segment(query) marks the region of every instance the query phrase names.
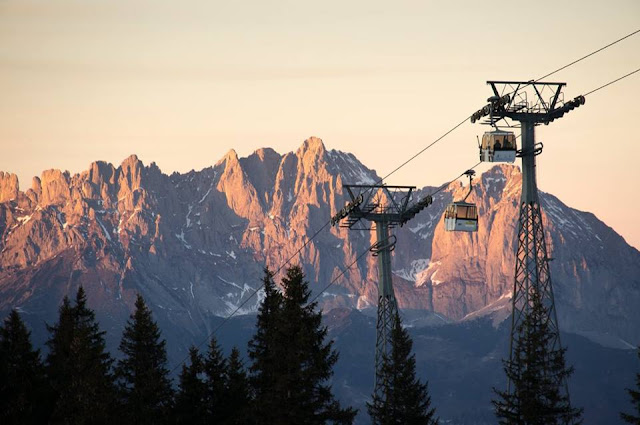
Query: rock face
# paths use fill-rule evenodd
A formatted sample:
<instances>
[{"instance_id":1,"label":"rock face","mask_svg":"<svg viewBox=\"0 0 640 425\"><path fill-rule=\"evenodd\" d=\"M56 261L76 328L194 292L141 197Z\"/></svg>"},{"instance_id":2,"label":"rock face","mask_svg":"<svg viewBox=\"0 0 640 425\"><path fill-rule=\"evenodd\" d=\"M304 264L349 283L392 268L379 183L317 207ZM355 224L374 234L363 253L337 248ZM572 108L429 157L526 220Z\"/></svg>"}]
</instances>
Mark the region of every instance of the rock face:
<instances>
[{"instance_id":1,"label":"rock face","mask_svg":"<svg viewBox=\"0 0 640 425\"><path fill-rule=\"evenodd\" d=\"M0 202L10 201L17 198L19 190L18 185L18 180L17 175L9 173L5 173L0 171Z\"/></svg>"},{"instance_id":2,"label":"rock face","mask_svg":"<svg viewBox=\"0 0 640 425\"><path fill-rule=\"evenodd\" d=\"M213 317L255 311L261 294L248 300L260 283L264 266L275 270L288 261L302 264L314 290L321 290L372 243L374 235L368 231L349 231L336 227L323 229L330 216L345 205L344 183L372 183L379 177L350 154L326 148L320 139L310 138L297 151L282 155L265 147L242 159L232 150L212 167L183 174L164 175L154 163L146 166L134 155L124 160L119 167L97 161L79 175L50 169L34 180L31 189L20 192L16 176L0 172L0 314L17 307L36 320L54 321L61 298L83 284L103 326L117 339L138 291L147 299L171 343L189 345L195 337L211 330ZM517 167L500 165L477 177L470 200L479 204L480 228L476 234L444 232L442 213L449 201L463 197L468 188L454 182L435 196L434 203L404 227L395 229L398 239L393 261L396 292L401 308L434 312L444 321L457 321L508 308L513 276L516 229L521 177ZM551 267L561 327L572 331L633 341L640 340L640 253L593 215L569 208L550 194L541 194L545 225L553 261ZM319 300L326 309L337 307L364 308L377 305L377 272L375 259L368 255L347 271ZM415 199L435 191L427 186L416 193Z\"/></svg>"}]
</instances>

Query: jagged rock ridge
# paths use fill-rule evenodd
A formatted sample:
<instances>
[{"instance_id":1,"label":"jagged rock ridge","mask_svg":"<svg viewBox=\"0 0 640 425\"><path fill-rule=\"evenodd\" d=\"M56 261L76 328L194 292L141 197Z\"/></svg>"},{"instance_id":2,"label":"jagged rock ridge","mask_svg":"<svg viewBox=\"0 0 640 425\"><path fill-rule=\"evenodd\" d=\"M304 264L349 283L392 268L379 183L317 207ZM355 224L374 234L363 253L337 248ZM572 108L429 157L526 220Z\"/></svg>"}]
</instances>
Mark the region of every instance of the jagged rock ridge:
<instances>
[{"instance_id":1,"label":"jagged rock ridge","mask_svg":"<svg viewBox=\"0 0 640 425\"><path fill-rule=\"evenodd\" d=\"M352 154L326 149L320 138L309 138L297 151L282 155L266 147L242 159L232 149L212 167L183 174L164 175L154 163L146 166L133 155L117 166L97 161L79 175L50 169L34 180L30 189L19 192L17 176L0 172L0 311L19 306L25 313L52 322L61 297L83 284L106 329L119 330L129 314L136 292L141 292L152 305L169 337L188 345L194 337L210 330L212 316L226 316L240 306L259 284L264 265L276 269L288 259L302 263L315 291L323 287L372 243L373 234L363 231L350 232L337 228L325 229L296 256L296 251L344 205L343 183L369 183L378 180L377 174L360 163ZM456 182L436 195L434 203L403 228L397 229L398 243L393 262L396 293L402 308L435 313L437 320L451 321L467 319L504 309L509 303L513 272L517 210L521 177L517 167L498 165L480 176L470 200L478 203L481 220L478 234L445 233L441 216L448 201L462 197L467 188ZM569 208L550 194L541 194L545 225L553 258L552 273L561 326L572 331L634 341L640 340L640 253L593 215ZM321 297L324 307L366 308L375 305L377 273L374 259L370 257L354 266ZM254 312L261 294L241 306L240 313ZM434 191L428 186L416 193L416 198Z\"/></svg>"}]
</instances>

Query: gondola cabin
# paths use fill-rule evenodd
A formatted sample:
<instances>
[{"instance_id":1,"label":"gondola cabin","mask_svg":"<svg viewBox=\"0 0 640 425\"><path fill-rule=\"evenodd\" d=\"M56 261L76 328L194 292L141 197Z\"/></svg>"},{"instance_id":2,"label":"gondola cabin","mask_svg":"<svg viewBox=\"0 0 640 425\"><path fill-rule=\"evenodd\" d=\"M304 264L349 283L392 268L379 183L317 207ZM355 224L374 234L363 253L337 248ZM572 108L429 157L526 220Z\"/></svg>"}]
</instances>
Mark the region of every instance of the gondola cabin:
<instances>
[{"instance_id":1,"label":"gondola cabin","mask_svg":"<svg viewBox=\"0 0 640 425\"><path fill-rule=\"evenodd\" d=\"M477 208L474 204L463 202L452 202L447 208L445 212L445 231L458 231L475 232L478 228L478 219Z\"/></svg>"},{"instance_id":2,"label":"gondola cabin","mask_svg":"<svg viewBox=\"0 0 640 425\"><path fill-rule=\"evenodd\" d=\"M496 130L497 131L485 132L483 136L480 148L480 160L484 162L504 162L513 163L515 160L517 147L516 138L513 132L511 132Z\"/></svg>"}]
</instances>

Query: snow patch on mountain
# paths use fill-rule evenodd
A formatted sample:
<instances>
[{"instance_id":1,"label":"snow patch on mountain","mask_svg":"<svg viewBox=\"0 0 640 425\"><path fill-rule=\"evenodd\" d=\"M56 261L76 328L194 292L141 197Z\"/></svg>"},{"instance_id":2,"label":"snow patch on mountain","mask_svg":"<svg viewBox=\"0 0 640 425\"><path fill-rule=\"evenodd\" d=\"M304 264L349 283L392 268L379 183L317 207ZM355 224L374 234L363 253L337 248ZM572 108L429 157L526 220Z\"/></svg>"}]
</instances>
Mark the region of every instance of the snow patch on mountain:
<instances>
[{"instance_id":1,"label":"snow patch on mountain","mask_svg":"<svg viewBox=\"0 0 640 425\"><path fill-rule=\"evenodd\" d=\"M393 270L393 274L394 274L404 279L409 281L416 282L417 276L422 272L428 268L430 259L419 259L411 261L409 269L405 269Z\"/></svg>"}]
</instances>

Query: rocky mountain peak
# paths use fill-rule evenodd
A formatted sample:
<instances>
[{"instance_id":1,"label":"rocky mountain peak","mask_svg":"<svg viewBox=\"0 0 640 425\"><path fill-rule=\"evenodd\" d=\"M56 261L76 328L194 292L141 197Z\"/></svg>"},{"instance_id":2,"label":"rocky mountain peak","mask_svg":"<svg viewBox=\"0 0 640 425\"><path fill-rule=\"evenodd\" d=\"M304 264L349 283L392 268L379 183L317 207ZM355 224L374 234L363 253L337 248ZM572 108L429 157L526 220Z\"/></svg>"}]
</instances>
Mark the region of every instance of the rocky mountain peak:
<instances>
[{"instance_id":1,"label":"rocky mountain peak","mask_svg":"<svg viewBox=\"0 0 640 425\"><path fill-rule=\"evenodd\" d=\"M276 177L283 157L271 148L262 148L257 150L247 158L241 158L239 161L247 177L258 193L260 200L266 206L271 203Z\"/></svg>"},{"instance_id":2,"label":"rocky mountain peak","mask_svg":"<svg viewBox=\"0 0 640 425\"><path fill-rule=\"evenodd\" d=\"M312 136L304 141L303 143L297 151L296 154L305 163L309 164L317 162L319 159L323 158L327 151L323 142L320 138L314 137Z\"/></svg>"},{"instance_id":3,"label":"rocky mountain peak","mask_svg":"<svg viewBox=\"0 0 640 425\"><path fill-rule=\"evenodd\" d=\"M92 183L97 185L110 184L114 184L116 176L116 171L115 167L111 164L104 161L97 161L92 163L89 168L89 173L88 178ZM131 160L131 162L135 162L137 159L134 154L133 156L128 158L136 158ZM127 159L122 163L127 162Z\"/></svg>"},{"instance_id":4,"label":"rocky mountain peak","mask_svg":"<svg viewBox=\"0 0 640 425\"><path fill-rule=\"evenodd\" d=\"M144 164L138 158L135 154L131 155L122 162L119 168L120 173L119 180L120 192L118 196L119 198L141 187L142 179L142 172L144 168Z\"/></svg>"},{"instance_id":5,"label":"rocky mountain peak","mask_svg":"<svg viewBox=\"0 0 640 425\"><path fill-rule=\"evenodd\" d=\"M17 198L19 190L19 185L18 178L16 174L1 172L0 170L0 202L4 202L13 199Z\"/></svg>"},{"instance_id":6,"label":"rocky mountain peak","mask_svg":"<svg viewBox=\"0 0 640 425\"><path fill-rule=\"evenodd\" d=\"M270 148L266 147L268 148L260 148L256 150L255 150L253 154L248 157L250 158L254 156L255 156L261 161L266 161L281 157L281 155L277 153L274 149Z\"/></svg>"},{"instance_id":7,"label":"rocky mountain peak","mask_svg":"<svg viewBox=\"0 0 640 425\"><path fill-rule=\"evenodd\" d=\"M70 176L68 171L63 172L57 169L50 169L42 172L40 180L41 184L42 196L40 202L43 206L55 204L63 204L70 199Z\"/></svg>"},{"instance_id":8,"label":"rocky mountain peak","mask_svg":"<svg viewBox=\"0 0 640 425\"><path fill-rule=\"evenodd\" d=\"M237 153L235 149L231 149L215 164L218 165L225 163L227 166L229 166L229 164L234 164L238 163L239 159Z\"/></svg>"},{"instance_id":9,"label":"rocky mountain peak","mask_svg":"<svg viewBox=\"0 0 640 425\"><path fill-rule=\"evenodd\" d=\"M41 180L39 177L35 176L32 179L32 186L30 190L30 191L34 193L36 197L35 201L37 202L37 197L41 196L42 188Z\"/></svg>"}]
</instances>

